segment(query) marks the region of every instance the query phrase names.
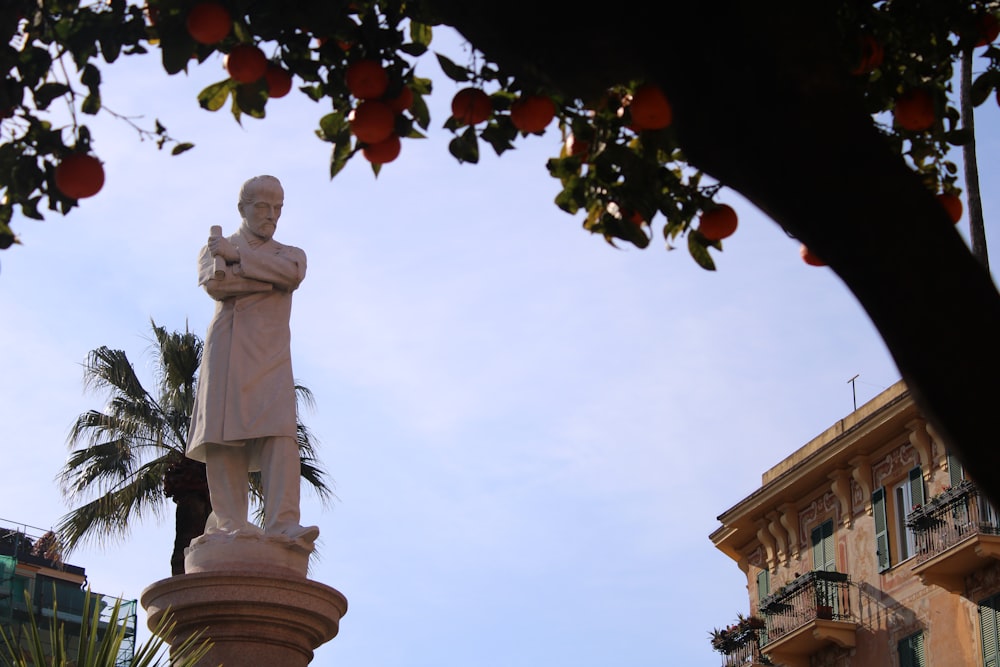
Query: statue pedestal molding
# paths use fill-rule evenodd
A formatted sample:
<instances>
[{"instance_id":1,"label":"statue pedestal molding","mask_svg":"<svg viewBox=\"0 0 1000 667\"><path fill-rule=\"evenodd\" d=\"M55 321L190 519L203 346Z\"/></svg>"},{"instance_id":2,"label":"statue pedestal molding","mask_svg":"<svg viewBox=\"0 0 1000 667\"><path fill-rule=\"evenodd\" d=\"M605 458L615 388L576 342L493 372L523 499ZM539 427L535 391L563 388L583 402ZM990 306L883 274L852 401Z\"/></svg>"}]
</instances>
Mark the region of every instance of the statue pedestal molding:
<instances>
[{"instance_id":1,"label":"statue pedestal molding","mask_svg":"<svg viewBox=\"0 0 1000 667\"><path fill-rule=\"evenodd\" d=\"M141 602L148 615L147 624L152 631L164 614L169 612L176 623L173 636L165 639L173 646L201 630L215 644L202 663L227 667L305 667L312 659L314 650L337 635L340 620L347 610L347 599L337 590L294 573L279 559L275 567L269 567L258 558L240 559L240 550L231 552L233 556L228 562L221 558L218 549L208 550L207 559L197 557L197 546L188 550L187 562L201 560L213 569L186 573L153 583L142 592ZM266 550L272 545L260 545Z\"/></svg>"}]
</instances>

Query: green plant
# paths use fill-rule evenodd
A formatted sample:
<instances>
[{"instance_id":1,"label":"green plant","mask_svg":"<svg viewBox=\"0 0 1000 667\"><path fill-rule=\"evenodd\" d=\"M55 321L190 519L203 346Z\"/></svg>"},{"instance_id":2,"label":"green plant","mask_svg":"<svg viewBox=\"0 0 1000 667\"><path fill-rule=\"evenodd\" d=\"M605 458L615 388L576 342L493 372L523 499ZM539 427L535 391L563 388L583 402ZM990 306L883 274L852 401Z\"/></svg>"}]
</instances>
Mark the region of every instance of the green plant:
<instances>
[{"instance_id":1,"label":"green plant","mask_svg":"<svg viewBox=\"0 0 1000 667\"><path fill-rule=\"evenodd\" d=\"M101 617L101 607L88 588L84 597L84 613L81 617L79 647L75 653L67 644L65 624L57 621L57 604L53 603L53 614L49 622L47 642L38 626L29 592L25 591L26 607L30 611L26 642L18 643L0 626L0 635L5 648L0 654L0 665L7 667L34 667L42 664L51 667L116 667L128 627L121 617L122 604L120 599L116 599L106 620ZM168 664L172 667L191 667L199 662L212 647L211 641L202 638L203 632L196 633L172 649L169 656L162 656L165 641L161 638L173 634L175 625L168 612L153 631L153 636L139 647L128 663L129 667L148 667Z\"/></svg>"}]
</instances>

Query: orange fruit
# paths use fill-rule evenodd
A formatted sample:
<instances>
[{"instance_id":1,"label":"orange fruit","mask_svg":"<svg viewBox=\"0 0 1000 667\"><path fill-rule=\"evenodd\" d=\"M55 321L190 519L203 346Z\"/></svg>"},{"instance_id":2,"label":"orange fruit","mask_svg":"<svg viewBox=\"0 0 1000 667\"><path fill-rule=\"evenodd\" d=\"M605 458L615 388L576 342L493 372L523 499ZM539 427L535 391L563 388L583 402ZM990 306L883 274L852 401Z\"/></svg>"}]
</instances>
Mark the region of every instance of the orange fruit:
<instances>
[{"instance_id":1,"label":"orange fruit","mask_svg":"<svg viewBox=\"0 0 1000 667\"><path fill-rule=\"evenodd\" d=\"M951 193L938 193L937 199L947 213L950 219L953 223L957 224L963 215L963 205L960 197Z\"/></svg>"},{"instance_id":2,"label":"orange fruit","mask_svg":"<svg viewBox=\"0 0 1000 667\"><path fill-rule=\"evenodd\" d=\"M399 136L392 132L387 138L379 142L367 145L363 147L362 152L363 156L369 161L376 164L383 164L393 161L400 154L401 148L401 144Z\"/></svg>"},{"instance_id":3,"label":"orange fruit","mask_svg":"<svg viewBox=\"0 0 1000 667\"><path fill-rule=\"evenodd\" d=\"M388 74L378 61L367 59L363 59L350 64L345 71L344 79L350 93L355 97L362 100L379 98L385 93L389 83Z\"/></svg>"},{"instance_id":4,"label":"orange fruit","mask_svg":"<svg viewBox=\"0 0 1000 667\"><path fill-rule=\"evenodd\" d=\"M661 88L654 84L644 84L638 88L633 95L629 107L632 119L632 127L636 130L654 130L666 128L672 123L672 108Z\"/></svg>"},{"instance_id":5,"label":"orange fruit","mask_svg":"<svg viewBox=\"0 0 1000 667\"><path fill-rule=\"evenodd\" d=\"M240 83L253 83L265 75L268 65L267 59L263 51L254 45L246 44L238 44L224 57L224 66L232 79Z\"/></svg>"},{"instance_id":6,"label":"orange fruit","mask_svg":"<svg viewBox=\"0 0 1000 667\"><path fill-rule=\"evenodd\" d=\"M876 38L869 34L864 34L859 37L860 57L857 64L851 72L852 75L862 75L869 74L879 68L884 60L884 49L882 45Z\"/></svg>"},{"instance_id":7,"label":"orange fruit","mask_svg":"<svg viewBox=\"0 0 1000 667\"><path fill-rule=\"evenodd\" d=\"M978 31L978 38L975 47L984 46L990 44L1000 36L1000 22L994 14L990 13L984 13L978 17L977 21Z\"/></svg>"},{"instance_id":8,"label":"orange fruit","mask_svg":"<svg viewBox=\"0 0 1000 667\"><path fill-rule=\"evenodd\" d=\"M812 266L825 266L825 262L809 250L806 245L802 244L800 248L800 256L805 263Z\"/></svg>"},{"instance_id":9,"label":"orange fruit","mask_svg":"<svg viewBox=\"0 0 1000 667\"><path fill-rule=\"evenodd\" d=\"M721 204L703 212L700 218L698 230L705 238L711 241L718 241L732 235L737 230L738 218L736 213L729 205Z\"/></svg>"},{"instance_id":10,"label":"orange fruit","mask_svg":"<svg viewBox=\"0 0 1000 667\"><path fill-rule=\"evenodd\" d=\"M414 96L412 91L409 87L404 85L397 96L393 98L384 100L392 108L394 112L398 114L410 109L412 107L414 100Z\"/></svg>"},{"instance_id":11,"label":"orange fruit","mask_svg":"<svg viewBox=\"0 0 1000 667\"><path fill-rule=\"evenodd\" d=\"M189 13L185 22L186 28L193 39L202 44L215 44L223 40L230 32L232 28L232 18L228 10L220 4L215 2L203 2L194 6ZM152 11L149 16L154 16Z\"/></svg>"},{"instance_id":12,"label":"orange fruit","mask_svg":"<svg viewBox=\"0 0 1000 667\"><path fill-rule=\"evenodd\" d=\"M393 133L395 121L395 113L386 103L375 100L364 100L349 115L351 130L360 142L367 144L376 144L386 139Z\"/></svg>"},{"instance_id":13,"label":"orange fruit","mask_svg":"<svg viewBox=\"0 0 1000 667\"><path fill-rule=\"evenodd\" d=\"M264 74L267 85L268 95L271 98L280 98L286 95L290 92L292 85L292 74L280 66L273 64L268 64Z\"/></svg>"},{"instance_id":14,"label":"orange fruit","mask_svg":"<svg viewBox=\"0 0 1000 667\"><path fill-rule=\"evenodd\" d=\"M542 95L530 95L518 99L512 105L510 110L512 122L517 129L526 133L535 133L543 131L553 119L556 111L554 103L549 97Z\"/></svg>"},{"instance_id":15,"label":"orange fruit","mask_svg":"<svg viewBox=\"0 0 1000 667\"><path fill-rule=\"evenodd\" d=\"M463 124L474 125L487 120L493 113L492 103L488 95L480 89L471 87L460 90L453 98L451 106L453 116Z\"/></svg>"},{"instance_id":16,"label":"orange fruit","mask_svg":"<svg viewBox=\"0 0 1000 667\"><path fill-rule=\"evenodd\" d=\"M925 89L915 88L906 91L896 99L895 106L893 113L897 125L905 130L914 131L921 131L929 129L934 123L936 119L934 100L930 93Z\"/></svg>"},{"instance_id":17,"label":"orange fruit","mask_svg":"<svg viewBox=\"0 0 1000 667\"><path fill-rule=\"evenodd\" d=\"M105 178L104 170L100 161L94 156L82 153L75 153L69 155L58 164L54 172L55 185L60 192L67 197L74 199L79 199L95 195L102 189Z\"/></svg>"}]
</instances>

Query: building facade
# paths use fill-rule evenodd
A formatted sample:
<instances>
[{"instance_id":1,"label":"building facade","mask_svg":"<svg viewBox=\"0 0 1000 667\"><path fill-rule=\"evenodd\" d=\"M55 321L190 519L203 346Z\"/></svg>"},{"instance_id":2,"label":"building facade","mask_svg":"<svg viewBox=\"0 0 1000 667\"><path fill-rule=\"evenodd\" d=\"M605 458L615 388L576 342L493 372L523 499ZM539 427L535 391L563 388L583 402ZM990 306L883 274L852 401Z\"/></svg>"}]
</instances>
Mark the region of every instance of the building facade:
<instances>
[{"instance_id":1,"label":"building facade","mask_svg":"<svg viewBox=\"0 0 1000 667\"><path fill-rule=\"evenodd\" d=\"M61 626L69 660L73 663L78 649L84 615L92 619L96 613L98 634L112 630L123 633L124 638L115 664L124 667L131 663L134 653L137 600L121 600L116 622L111 623L111 614L118 599L92 592L87 596L87 580L84 568L62 562L54 537L50 531L39 535L32 527L0 521L0 626L8 638L25 648L30 638L31 618L35 619L43 646L48 655L51 649L49 627L53 619ZM0 640L0 651L7 651Z\"/></svg>"},{"instance_id":2,"label":"building facade","mask_svg":"<svg viewBox=\"0 0 1000 667\"><path fill-rule=\"evenodd\" d=\"M1000 606L1000 518L928 426L901 381L838 422L762 475L762 487L718 517L721 525L710 536L715 546L735 561L747 578L749 613L713 632L712 644L722 655L722 665L784 665L788 667L854 667L999 666Z\"/></svg>"}]
</instances>

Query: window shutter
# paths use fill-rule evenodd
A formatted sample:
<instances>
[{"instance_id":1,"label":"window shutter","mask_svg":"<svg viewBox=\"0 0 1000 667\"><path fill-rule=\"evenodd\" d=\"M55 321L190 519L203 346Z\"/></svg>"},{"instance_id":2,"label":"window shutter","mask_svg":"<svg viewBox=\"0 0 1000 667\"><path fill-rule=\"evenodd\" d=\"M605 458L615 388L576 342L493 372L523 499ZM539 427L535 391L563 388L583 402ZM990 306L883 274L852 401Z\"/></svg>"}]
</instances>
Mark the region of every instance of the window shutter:
<instances>
[{"instance_id":1,"label":"window shutter","mask_svg":"<svg viewBox=\"0 0 1000 667\"><path fill-rule=\"evenodd\" d=\"M924 483L921 468L918 466L910 470L909 475L909 481L911 493L911 501L914 506L925 504ZM912 512L912 507L910 508L901 508L903 516L907 515Z\"/></svg>"},{"instance_id":2,"label":"window shutter","mask_svg":"<svg viewBox=\"0 0 1000 667\"><path fill-rule=\"evenodd\" d=\"M979 607L980 625L982 642L983 662L984 667L997 667L1000 662L1000 656L998 656L998 638L997 625L998 619L997 610L998 596L994 596L980 603Z\"/></svg>"},{"instance_id":3,"label":"window shutter","mask_svg":"<svg viewBox=\"0 0 1000 667\"><path fill-rule=\"evenodd\" d=\"M813 554L813 570L836 571L836 562L835 545L833 537L833 521L829 520L811 530L811 542Z\"/></svg>"},{"instance_id":4,"label":"window shutter","mask_svg":"<svg viewBox=\"0 0 1000 667\"><path fill-rule=\"evenodd\" d=\"M925 667L923 632L919 632L905 638L898 643L898 650L900 662L900 667Z\"/></svg>"},{"instance_id":5,"label":"window shutter","mask_svg":"<svg viewBox=\"0 0 1000 667\"><path fill-rule=\"evenodd\" d=\"M766 568L757 574L757 585L758 603L759 603L770 594L769 583L769 573Z\"/></svg>"},{"instance_id":6,"label":"window shutter","mask_svg":"<svg viewBox=\"0 0 1000 667\"><path fill-rule=\"evenodd\" d=\"M949 475L949 480L950 486L954 487L961 483L965 478L964 469L960 461L953 454L949 453L947 455L947 460Z\"/></svg>"},{"instance_id":7,"label":"window shutter","mask_svg":"<svg viewBox=\"0 0 1000 667\"><path fill-rule=\"evenodd\" d=\"M890 556L886 501L884 487L880 487L872 495L872 503L875 528L875 542L879 572L889 569L891 562Z\"/></svg>"}]
</instances>

